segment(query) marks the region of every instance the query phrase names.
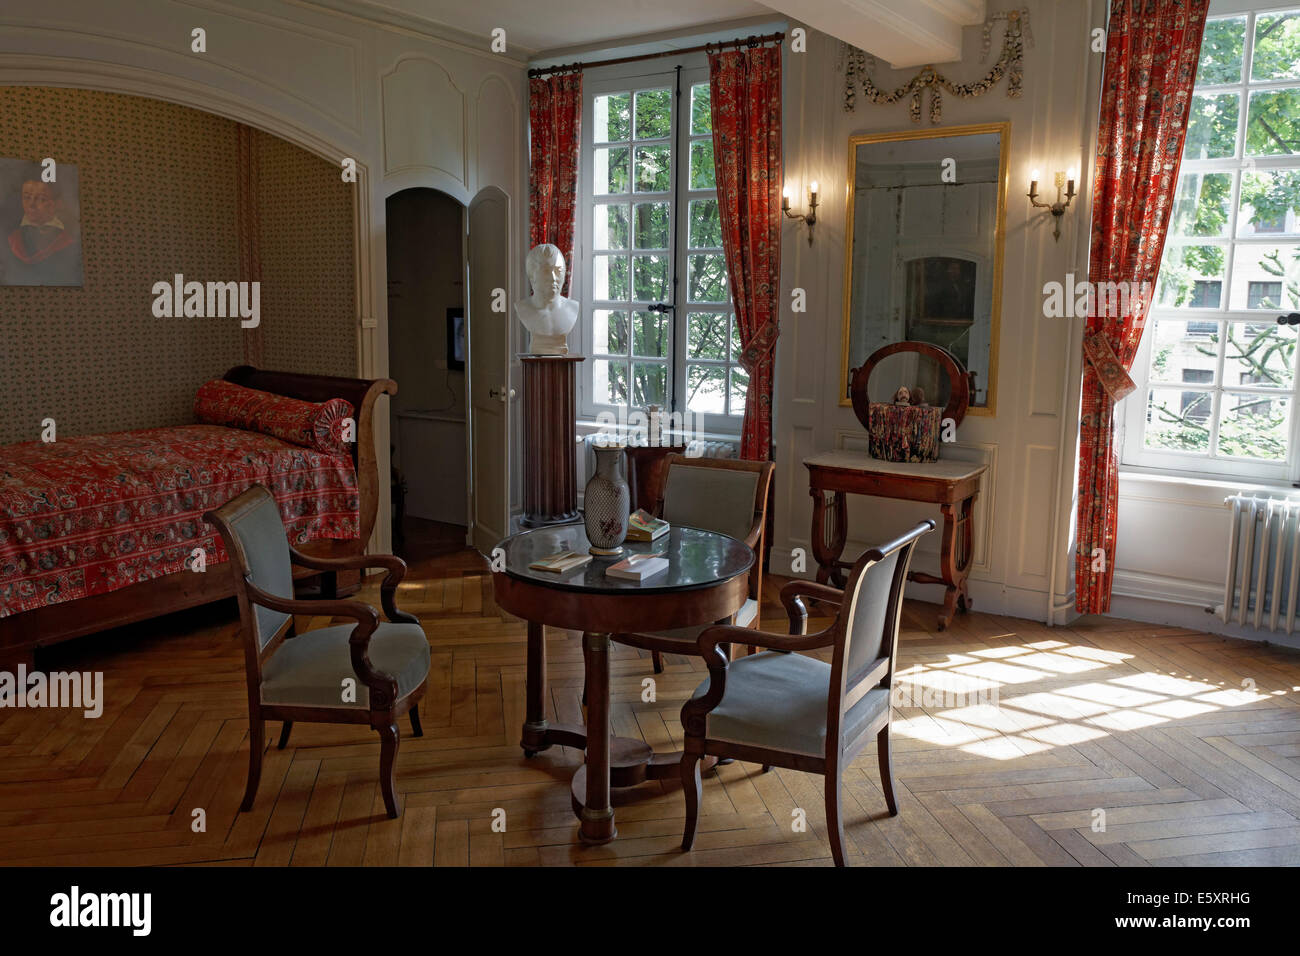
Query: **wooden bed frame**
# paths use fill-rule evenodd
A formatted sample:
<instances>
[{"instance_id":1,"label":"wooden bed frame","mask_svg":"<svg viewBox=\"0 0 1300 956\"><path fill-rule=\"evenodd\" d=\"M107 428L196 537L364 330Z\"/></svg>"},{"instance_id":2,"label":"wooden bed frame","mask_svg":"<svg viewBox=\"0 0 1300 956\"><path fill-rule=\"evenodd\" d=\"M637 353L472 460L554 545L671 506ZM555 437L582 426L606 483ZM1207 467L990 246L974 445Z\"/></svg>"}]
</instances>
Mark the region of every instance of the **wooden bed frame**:
<instances>
[{"instance_id":1,"label":"wooden bed frame","mask_svg":"<svg viewBox=\"0 0 1300 956\"><path fill-rule=\"evenodd\" d=\"M203 573L179 572L109 592L30 610L0 619L0 669L15 667L19 662L33 668L36 648L235 596L235 587L225 562ZM337 557L363 554L376 522L379 484L373 424L374 405L380 394L395 395L398 385L390 379L369 380L262 370L247 365L233 368L222 378L239 385L305 401L318 402L341 397L354 405L357 436L352 448L360 505L360 534L356 540L319 540L305 544L298 550L316 557ZM321 597L333 597L356 590L360 582L358 573L341 582L332 574L295 567L295 579L318 578Z\"/></svg>"}]
</instances>

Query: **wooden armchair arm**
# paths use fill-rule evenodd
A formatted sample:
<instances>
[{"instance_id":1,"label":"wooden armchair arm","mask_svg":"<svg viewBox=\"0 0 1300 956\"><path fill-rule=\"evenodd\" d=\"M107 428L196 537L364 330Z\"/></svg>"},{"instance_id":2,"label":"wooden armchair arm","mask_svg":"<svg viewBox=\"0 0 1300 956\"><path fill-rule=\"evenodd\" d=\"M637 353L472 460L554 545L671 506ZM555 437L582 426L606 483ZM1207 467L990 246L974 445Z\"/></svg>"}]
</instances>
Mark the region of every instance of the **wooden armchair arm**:
<instances>
[{"instance_id":1,"label":"wooden armchair arm","mask_svg":"<svg viewBox=\"0 0 1300 956\"><path fill-rule=\"evenodd\" d=\"M749 532L744 539L745 544L753 550L757 550L761 538L764 530L764 520L755 520ZM757 560L761 562L762 556L758 555Z\"/></svg>"},{"instance_id":2,"label":"wooden armchair arm","mask_svg":"<svg viewBox=\"0 0 1300 956\"><path fill-rule=\"evenodd\" d=\"M328 572L373 568L384 568L388 571L381 585L381 602L386 617L393 623L419 623L418 618L411 614L397 609L395 601L395 591L406 573L407 565L401 558L394 555L359 555L330 558L307 555L290 546L291 559L294 564L311 569Z\"/></svg>"},{"instance_id":3,"label":"wooden armchair arm","mask_svg":"<svg viewBox=\"0 0 1300 956\"><path fill-rule=\"evenodd\" d=\"M780 592L780 599L786 610L790 625L790 634L795 635L806 633L808 610L802 599L806 596L827 603L835 605L842 604L844 597L843 591L829 586L808 581L794 580L787 583Z\"/></svg>"},{"instance_id":4,"label":"wooden armchair arm","mask_svg":"<svg viewBox=\"0 0 1300 956\"><path fill-rule=\"evenodd\" d=\"M257 587L245 576L246 593L250 601L281 613L318 616L325 615L351 618L358 621L349 638L351 659L354 672L370 691L370 709L381 711L390 708L397 695L397 682L395 678L374 668L368 657L368 645L373 634L379 625L379 614L373 607L362 602L347 600L305 600L280 598Z\"/></svg>"}]
</instances>

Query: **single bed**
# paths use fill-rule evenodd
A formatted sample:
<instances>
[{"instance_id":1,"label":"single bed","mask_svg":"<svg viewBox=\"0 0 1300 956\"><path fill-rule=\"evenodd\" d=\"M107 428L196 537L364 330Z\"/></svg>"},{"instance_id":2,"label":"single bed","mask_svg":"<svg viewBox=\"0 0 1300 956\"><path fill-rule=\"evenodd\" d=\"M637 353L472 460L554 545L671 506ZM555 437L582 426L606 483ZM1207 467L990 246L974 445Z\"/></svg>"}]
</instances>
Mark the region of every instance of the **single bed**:
<instances>
[{"instance_id":1,"label":"single bed","mask_svg":"<svg viewBox=\"0 0 1300 956\"><path fill-rule=\"evenodd\" d=\"M374 404L380 394L396 394L392 380L366 380L267 371L241 365L227 373L222 381L272 395L312 403L341 399L351 405L356 440L335 448L309 447L249 428L199 424L62 439L54 443L30 442L0 447L0 666L32 662L37 647L228 597L234 593L219 536L201 517L254 484L265 484L277 500L291 541L301 552L322 558L363 554L376 520L378 480L372 424ZM321 575L320 590L325 594L339 594L340 581ZM295 569L299 578L320 576L318 571ZM342 582L345 591L356 586L356 580Z\"/></svg>"}]
</instances>

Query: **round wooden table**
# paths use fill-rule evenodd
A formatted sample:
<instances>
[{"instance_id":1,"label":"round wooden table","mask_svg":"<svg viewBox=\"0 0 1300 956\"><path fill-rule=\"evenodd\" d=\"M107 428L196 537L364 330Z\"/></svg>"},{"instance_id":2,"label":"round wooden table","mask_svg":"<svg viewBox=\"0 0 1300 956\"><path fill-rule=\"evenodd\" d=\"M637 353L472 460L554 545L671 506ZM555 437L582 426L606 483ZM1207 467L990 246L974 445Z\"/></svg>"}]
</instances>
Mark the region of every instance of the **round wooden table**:
<instances>
[{"instance_id":1,"label":"round wooden table","mask_svg":"<svg viewBox=\"0 0 1300 956\"><path fill-rule=\"evenodd\" d=\"M613 635L729 622L748 597L748 578L754 555L744 543L724 535L686 527L673 527L668 534L651 543L626 542L626 553L657 553L669 558L669 568L640 584L607 577L604 569L624 557L595 557L584 567L561 574L529 569L530 563L565 550L586 554L590 546L581 524L530 530L503 540L493 552L493 582L497 605L528 622L526 714L520 745L529 757L556 744L585 749L587 764L576 773L572 786L574 808L580 820L580 838L587 843L606 843L616 836L610 790L678 774L680 754L657 754L641 740L611 737L609 677L609 644ZM546 625L582 632L587 695L587 726L549 724L545 718L546 668L544 629ZM695 643L684 641L668 650L690 653Z\"/></svg>"}]
</instances>

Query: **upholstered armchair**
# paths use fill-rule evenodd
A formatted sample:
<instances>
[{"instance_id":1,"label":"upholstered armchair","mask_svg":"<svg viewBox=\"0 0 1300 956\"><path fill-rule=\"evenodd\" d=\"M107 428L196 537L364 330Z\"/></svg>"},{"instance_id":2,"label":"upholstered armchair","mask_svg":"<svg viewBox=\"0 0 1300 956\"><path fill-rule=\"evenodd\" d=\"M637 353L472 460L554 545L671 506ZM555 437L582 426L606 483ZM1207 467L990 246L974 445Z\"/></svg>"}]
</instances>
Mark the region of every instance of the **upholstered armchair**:
<instances>
[{"instance_id":1,"label":"upholstered armchair","mask_svg":"<svg viewBox=\"0 0 1300 956\"><path fill-rule=\"evenodd\" d=\"M390 555L363 555L341 558L320 558L302 554L289 545L276 502L267 489L258 484L204 517L221 533L235 577L245 655L250 725L250 766L242 810L251 810L260 779L266 720L283 720L279 748L286 747L294 721L367 724L378 732L381 742L380 783L388 816L397 818L401 810L395 787L395 762L400 740L397 719L409 711L414 736L422 736L417 705L425 690L430 666L430 647L416 616L397 610L394 595L407 567L401 559ZM387 622L381 622L375 607L353 600L306 600L294 599L293 564L323 572L380 567L388 572L381 586L381 601ZM356 622L296 633L294 614L350 618Z\"/></svg>"},{"instance_id":2,"label":"upholstered armchair","mask_svg":"<svg viewBox=\"0 0 1300 956\"><path fill-rule=\"evenodd\" d=\"M748 628L759 628L765 527L773 463L732 459L691 458L681 454L670 454L665 460L666 475L656 513L671 524L721 533L745 542L754 551L755 560L749 575L748 599L735 617L735 625ZM663 673L662 654L664 650L693 653L695 639L703 628L697 627L657 633L621 635L617 638L620 642L651 649L654 673Z\"/></svg>"},{"instance_id":3,"label":"upholstered armchair","mask_svg":"<svg viewBox=\"0 0 1300 956\"><path fill-rule=\"evenodd\" d=\"M894 541L865 552L855 563L843 592L812 582L792 581L780 593L791 625L789 637L727 625L710 626L699 635L697 645L710 673L682 709L684 740L681 774L686 802L686 820L682 848L687 852L693 844L702 792L700 762L706 755L824 774L826 819L834 864L844 866L844 837L841 813L841 773L875 736L881 782L890 815L897 815L889 747L892 683L895 670L904 586L915 542L936 526L928 519ZM808 635L805 596L839 606L833 624L821 631ZM770 650L730 661L722 648L741 640ZM831 663L799 652L833 647Z\"/></svg>"}]
</instances>

